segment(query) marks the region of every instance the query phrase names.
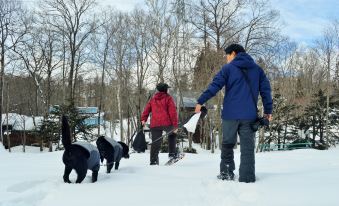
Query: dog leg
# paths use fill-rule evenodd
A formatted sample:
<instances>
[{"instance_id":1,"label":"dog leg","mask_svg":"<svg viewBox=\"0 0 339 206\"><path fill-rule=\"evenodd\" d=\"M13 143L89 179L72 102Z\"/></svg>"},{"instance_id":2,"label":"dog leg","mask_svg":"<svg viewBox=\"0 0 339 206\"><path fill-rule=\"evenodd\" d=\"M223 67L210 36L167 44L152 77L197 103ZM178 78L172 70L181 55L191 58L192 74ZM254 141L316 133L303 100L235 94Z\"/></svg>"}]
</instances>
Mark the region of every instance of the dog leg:
<instances>
[{"instance_id":1,"label":"dog leg","mask_svg":"<svg viewBox=\"0 0 339 206\"><path fill-rule=\"evenodd\" d=\"M119 163L121 162L116 162L115 165L115 170L118 170L119 166Z\"/></svg>"},{"instance_id":2,"label":"dog leg","mask_svg":"<svg viewBox=\"0 0 339 206\"><path fill-rule=\"evenodd\" d=\"M114 162L110 163L108 163L107 166L107 173L110 173L114 165Z\"/></svg>"},{"instance_id":3,"label":"dog leg","mask_svg":"<svg viewBox=\"0 0 339 206\"><path fill-rule=\"evenodd\" d=\"M72 170L72 168L70 167L65 166L65 169L63 178L65 183L73 183L69 180L69 176Z\"/></svg>"},{"instance_id":4,"label":"dog leg","mask_svg":"<svg viewBox=\"0 0 339 206\"><path fill-rule=\"evenodd\" d=\"M84 180L85 176L86 178L87 168L86 171L77 171L77 178L76 183L80 183Z\"/></svg>"},{"instance_id":5,"label":"dog leg","mask_svg":"<svg viewBox=\"0 0 339 206\"><path fill-rule=\"evenodd\" d=\"M98 171L93 171L92 174L92 183L96 182L98 177Z\"/></svg>"}]
</instances>

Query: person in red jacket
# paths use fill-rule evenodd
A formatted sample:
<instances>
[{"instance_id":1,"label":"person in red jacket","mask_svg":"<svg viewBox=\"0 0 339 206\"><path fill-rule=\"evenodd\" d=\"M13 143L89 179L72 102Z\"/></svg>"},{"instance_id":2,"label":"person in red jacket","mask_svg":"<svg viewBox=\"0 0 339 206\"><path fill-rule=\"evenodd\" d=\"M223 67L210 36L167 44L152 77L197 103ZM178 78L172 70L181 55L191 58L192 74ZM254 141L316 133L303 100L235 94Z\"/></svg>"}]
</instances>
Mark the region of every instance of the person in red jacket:
<instances>
[{"instance_id":1,"label":"person in red jacket","mask_svg":"<svg viewBox=\"0 0 339 206\"><path fill-rule=\"evenodd\" d=\"M141 116L141 122L144 127L150 113L152 113L151 117L150 126L152 141L156 140L162 136L163 131L170 132L168 136L169 154L170 159L176 157L176 134L178 126L178 117L175 104L173 98L167 93L169 86L165 83L159 83L156 87L158 91L150 100L147 104ZM159 160L158 156L162 142L162 138L152 144L151 148L150 157L150 165L159 165Z\"/></svg>"}]
</instances>

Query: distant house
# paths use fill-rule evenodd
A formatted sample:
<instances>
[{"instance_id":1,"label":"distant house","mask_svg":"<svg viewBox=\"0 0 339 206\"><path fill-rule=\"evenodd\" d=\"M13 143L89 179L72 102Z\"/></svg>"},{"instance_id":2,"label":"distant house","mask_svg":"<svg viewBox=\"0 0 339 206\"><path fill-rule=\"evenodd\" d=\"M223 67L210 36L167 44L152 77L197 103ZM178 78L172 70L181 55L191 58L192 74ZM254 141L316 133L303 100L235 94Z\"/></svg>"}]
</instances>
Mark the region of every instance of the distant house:
<instances>
[{"instance_id":1,"label":"distant house","mask_svg":"<svg viewBox=\"0 0 339 206\"><path fill-rule=\"evenodd\" d=\"M100 123L99 120L99 112L98 107L77 107L78 111L80 115L86 115L90 117L84 120L84 124L85 124L89 126L93 126L102 125L104 124L104 114L105 113L101 112L100 117ZM50 107L49 112L53 112L54 108L55 110L55 105L54 107Z\"/></svg>"},{"instance_id":2,"label":"distant house","mask_svg":"<svg viewBox=\"0 0 339 206\"><path fill-rule=\"evenodd\" d=\"M2 124L3 140L4 138L3 144L7 150L8 148L8 142L7 137L11 138L10 139L10 146L12 147L24 144L27 145L33 145L38 144L39 141L37 133L38 133L43 119L44 118L39 116L37 117L31 117L14 113L9 113L8 116L8 125L7 122L7 115L5 114L2 115Z\"/></svg>"},{"instance_id":3,"label":"distant house","mask_svg":"<svg viewBox=\"0 0 339 206\"><path fill-rule=\"evenodd\" d=\"M92 126L103 125L104 123L103 116L104 118L104 114L105 113L101 112L100 117L100 123L99 120L99 111L97 107L77 107L79 112L79 114L87 115L91 116L83 121L87 125Z\"/></svg>"}]
</instances>

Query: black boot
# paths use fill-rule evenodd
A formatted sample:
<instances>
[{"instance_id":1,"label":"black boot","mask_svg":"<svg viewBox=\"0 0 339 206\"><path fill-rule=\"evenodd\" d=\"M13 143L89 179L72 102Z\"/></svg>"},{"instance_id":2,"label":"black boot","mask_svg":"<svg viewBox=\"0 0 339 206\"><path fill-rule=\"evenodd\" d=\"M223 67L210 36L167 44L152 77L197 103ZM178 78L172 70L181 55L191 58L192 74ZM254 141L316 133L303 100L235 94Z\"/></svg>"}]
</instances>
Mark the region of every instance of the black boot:
<instances>
[{"instance_id":1,"label":"black boot","mask_svg":"<svg viewBox=\"0 0 339 206\"><path fill-rule=\"evenodd\" d=\"M178 153L169 153L168 157L170 158L168 159L173 159L178 158Z\"/></svg>"},{"instance_id":2,"label":"black boot","mask_svg":"<svg viewBox=\"0 0 339 206\"><path fill-rule=\"evenodd\" d=\"M230 170L230 166L228 165L226 165L225 170L226 171L221 171L219 175L217 177L218 179L225 180L234 180L235 175L234 174L232 170Z\"/></svg>"},{"instance_id":3,"label":"black boot","mask_svg":"<svg viewBox=\"0 0 339 206\"><path fill-rule=\"evenodd\" d=\"M234 178L235 176L233 172L225 173L224 172L220 173L217 177L218 179L225 180L234 180Z\"/></svg>"},{"instance_id":4,"label":"black boot","mask_svg":"<svg viewBox=\"0 0 339 206\"><path fill-rule=\"evenodd\" d=\"M152 160L150 163L150 165L159 165L159 159L157 156L157 158Z\"/></svg>"}]
</instances>

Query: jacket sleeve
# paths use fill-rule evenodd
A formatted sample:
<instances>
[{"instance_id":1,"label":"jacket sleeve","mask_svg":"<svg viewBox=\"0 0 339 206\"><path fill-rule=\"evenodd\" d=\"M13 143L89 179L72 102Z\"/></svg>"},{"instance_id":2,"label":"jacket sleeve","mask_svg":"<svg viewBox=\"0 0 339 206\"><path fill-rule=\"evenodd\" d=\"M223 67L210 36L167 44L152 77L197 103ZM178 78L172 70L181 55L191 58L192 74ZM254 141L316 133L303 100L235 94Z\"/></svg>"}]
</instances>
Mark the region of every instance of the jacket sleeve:
<instances>
[{"instance_id":1,"label":"jacket sleeve","mask_svg":"<svg viewBox=\"0 0 339 206\"><path fill-rule=\"evenodd\" d=\"M273 103L271 93L271 88L270 83L265 74L263 70L260 67L260 78L259 89L260 95L262 99L264 108L264 113L267 114L272 114L273 108Z\"/></svg>"},{"instance_id":2,"label":"jacket sleeve","mask_svg":"<svg viewBox=\"0 0 339 206\"><path fill-rule=\"evenodd\" d=\"M143 112L141 116L141 121L145 121L146 122L151 111L151 107L150 100L146 105Z\"/></svg>"},{"instance_id":3,"label":"jacket sleeve","mask_svg":"<svg viewBox=\"0 0 339 206\"><path fill-rule=\"evenodd\" d=\"M170 95L168 103L168 111L172 125L174 128L178 128L178 117L177 113L176 106L172 97Z\"/></svg>"},{"instance_id":4,"label":"jacket sleeve","mask_svg":"<svg viewBox=\"0 0 339 206\"><path fill-rule=\"evenodd\" d=\"M225 85L227 81L228 77L226 69L227 69L227 65L224 65L221 70L216 74L211 83L208 87L207 90L204 91L198 99L197 102L201 105L208 101L208 100L216 95L218 91L222 89Z\"/></svg>"}]
</instances>

